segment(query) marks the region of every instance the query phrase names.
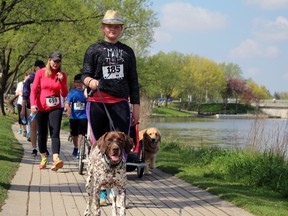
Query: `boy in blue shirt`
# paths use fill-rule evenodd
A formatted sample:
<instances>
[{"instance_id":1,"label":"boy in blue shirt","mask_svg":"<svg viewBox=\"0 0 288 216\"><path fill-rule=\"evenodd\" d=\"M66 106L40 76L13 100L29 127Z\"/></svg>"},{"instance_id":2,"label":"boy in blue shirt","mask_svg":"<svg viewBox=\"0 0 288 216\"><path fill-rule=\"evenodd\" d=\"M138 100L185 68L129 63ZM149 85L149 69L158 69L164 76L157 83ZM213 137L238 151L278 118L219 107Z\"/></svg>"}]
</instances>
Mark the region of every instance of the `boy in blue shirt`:
<instances>
[{"instance_id":1,"label":"boy in blue shirt","mask_svg":"<svg viewBox=\"0 0 288 216\"><path fill-rule=\"evenodd\" d=\"M84 86L81 80L81 74L78 74L74 76L74 89L71 90L66 98L64 108L64 112L71 118L69 119L70 125L70 134L71 134L74 146L74 149L72 153L73 156L79 156L79 151L78 151L83 134L84 136L87 132L87 125L86 104L86 98L84 94Z\"/></svg>"}]
</instances>

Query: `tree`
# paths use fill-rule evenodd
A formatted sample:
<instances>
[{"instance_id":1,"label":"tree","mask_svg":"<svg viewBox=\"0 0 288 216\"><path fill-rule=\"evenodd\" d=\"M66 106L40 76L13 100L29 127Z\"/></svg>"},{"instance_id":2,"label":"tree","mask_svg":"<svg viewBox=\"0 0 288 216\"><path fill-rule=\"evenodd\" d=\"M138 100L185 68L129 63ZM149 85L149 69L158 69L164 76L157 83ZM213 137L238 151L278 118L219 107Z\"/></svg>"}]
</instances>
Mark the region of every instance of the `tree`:
<instances>
[{"instance_id":1,"label":"tree","mask_svg":"<svg viewBox=\"0 0 288 216\"><path fill-rule=\"evenodd\" d=\"M149 70L147 71L150 77L154 80L155 84L153 88L158 94L159 98L162 94L165 98L165 106L167 106L168 99L171 97L176 88L179 84L180 72L182 68L182 64L184 56L184 55L174 51L167 54L163 52L159 52L159 53L149 58Z\"/></svg>"},{"instance_id":2,"label":"tree","mask_svg":"<svg viewBox=\"0 0 288 216\"><path fill-rule=\"evenodd\" d=\"M224 103L225 111L227 106L228 100L228 98L235 97L236 99L236 110L237 108L237 101L242 91L244 91L245 82L243 80L242 75L242 71L239 65L231 63L227 63L223 62L218 64L219 68L222 70L226 77L226 85L222 92L221 93Z\"/></svg>"},{"instance_id":3,"label":"tree","mask_svg":"<svg viewBox=\"0 0 288 216\"><path fill-rule=\"evenodd\" d=\"M191 95L199 104L205 101L206 102L216 97L222 90L225 86L226 80L223 72L221 71L216 63L203 57L189 55L185 60L185 63L182 72L182 88L186 93L186 95Z\"/></svg>"},{"instance_id":4,"label":"tree","mask_svg":"<svg viewBox=\"0 0 288 216\"><path fill-rule=\"evenodd\" d=\"M241 78L242 76L242 71L239 65L232 63L227 63L223 62L218 64L219 68L222 70L226 77Z\"/></svg>"},{"instance_id":5,"label":"tree","mask_svg":"<svg viewBox=\"0 0 288 216\"><path fill-rule=\"evenodd\" d=\"M0 115L5 115L4 104L4 96L13 84L14 80L30 69L34 61L38 58L46 60L50 52L57 50L63 52L63 69L73 76L75 74L80 72L82 65L85 50L89 45L102 38L102 34L100 30L100 20L106 10L112 8L120 11L124 16L126 24L123 38L123 42L129 41L129 44L135 49L137 54L143 54L152 41L153 30L158 24L153 11L149 9L149 1L143 0L126 0L122 1L112 0L92 0L88 1L84 0L65 0L61 1L41 0L2 0L0 7L0 72L1 76L0 81L0 104L1 108Z\"/></svg>"},{"instance_id":6,"label":"tree","mask_svg":"<svg viewBox=\"0 0 288 216\"><path fill-rule=\"evenodd\" d=\"M269 92L265 87L266 86L260 86L251 79L247 79L249 80L246 80L246 84L247 88L252 96L248 97L247 98L247 93L244 95L242 97L246 104L250 104L252 101L258 103L259 103L260 99L270 99L271 97L270 93Z\"/></svg>"}]
</instances>

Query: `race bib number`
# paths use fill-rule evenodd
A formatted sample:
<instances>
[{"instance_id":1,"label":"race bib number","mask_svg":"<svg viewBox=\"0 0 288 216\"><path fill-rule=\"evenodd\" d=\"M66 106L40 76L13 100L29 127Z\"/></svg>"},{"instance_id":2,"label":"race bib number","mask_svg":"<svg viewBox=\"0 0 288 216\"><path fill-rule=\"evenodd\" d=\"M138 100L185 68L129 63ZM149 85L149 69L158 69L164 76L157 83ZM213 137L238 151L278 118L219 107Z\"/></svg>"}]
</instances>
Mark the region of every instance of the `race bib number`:
<instances>
[{"instance_id":1,"label":"race bib number","mask_svg":"<svg viewBox=\"0 0 288 216\"><path fill-rule=\"evenodd\" d=\"M52 107L56 106L60 104L60 98L56 96L47 96L46 99L46 104L48 107Z\"/></svg>"},{"instance_id":2,"label":"race bib number","mask_svg":"<svg viewBox=\"0 0 288 216\"><path fill-rule=\"evenodd\" d=\"M77 102L75 102L74 105L74 110L81 111L79 110L84 110L85 108L85 103Z\"/></svg>"},{"instance_id":3,"label":"race bib number","mask_svg":"<svg viewBox=\"0 0 288 216\"><path fill-rule=\"evenodd\" d=\"M116 65L104 66L102 67L103 73L103 75L104 79L120 79L124 77L124 73L123 64L119 64L121 65Z\"/></svg>"}]
</instances>

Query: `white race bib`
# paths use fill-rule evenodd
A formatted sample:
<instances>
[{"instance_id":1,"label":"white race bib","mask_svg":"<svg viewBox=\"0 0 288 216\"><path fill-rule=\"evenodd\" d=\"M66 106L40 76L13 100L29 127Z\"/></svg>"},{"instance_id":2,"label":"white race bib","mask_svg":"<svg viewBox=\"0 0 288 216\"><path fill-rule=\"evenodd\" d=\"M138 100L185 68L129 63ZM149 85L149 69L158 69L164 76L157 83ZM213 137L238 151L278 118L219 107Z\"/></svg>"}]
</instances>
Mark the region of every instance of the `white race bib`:
<instances>
[{"instance_id":1,"label":"white race bib","mask_svg":"<svg viewBox=\"0 0 288 216\"><path fill-rule=\"evenodd\" d=\"M46 105L49 107L53 107L59 105L60 101L60 98L56 96L47 96L46 99Z\"/></svg>"},{"instance_id":2,"label":"white race bib","mask_svg":"<svg viewBox=\"0 0 288 216\"><path fill-rule=\"evenodd\" d=\"M124 76L124 69L123 64L119 64L121 65L116 65L104 66L102 67L103 73L104 80L105 79L122 79Z\"/></svg>"},{"instance_id":3,"label":"white race bib","mask_svg":"<svg viewBox=\"0 0 288 216\"><path fill-rule=\"evenodd\" d=\"M74 105L74 110L84 110L85 108L85 103L77 102L75 102Z\"/></svg>"}]
</instances>

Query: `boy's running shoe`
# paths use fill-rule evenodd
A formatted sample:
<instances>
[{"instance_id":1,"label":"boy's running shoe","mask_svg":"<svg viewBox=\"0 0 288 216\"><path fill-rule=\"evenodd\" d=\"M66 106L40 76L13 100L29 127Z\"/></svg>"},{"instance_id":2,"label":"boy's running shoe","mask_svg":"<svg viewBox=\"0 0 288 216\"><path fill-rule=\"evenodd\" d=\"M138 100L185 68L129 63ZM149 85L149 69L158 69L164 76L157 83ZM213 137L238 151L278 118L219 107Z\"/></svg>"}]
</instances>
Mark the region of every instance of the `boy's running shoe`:
<instances>
[{"instance_id":1,"label":"boy's running shoe","mask_svg":"<svg viewBox=\"0 0 288 216\"><path fill-rule=\"evenodd\" d=\"M72 155L76 157L78 152L78 148L74 148L73 153L72 151Z\"/></svg>"}]
</instances>

